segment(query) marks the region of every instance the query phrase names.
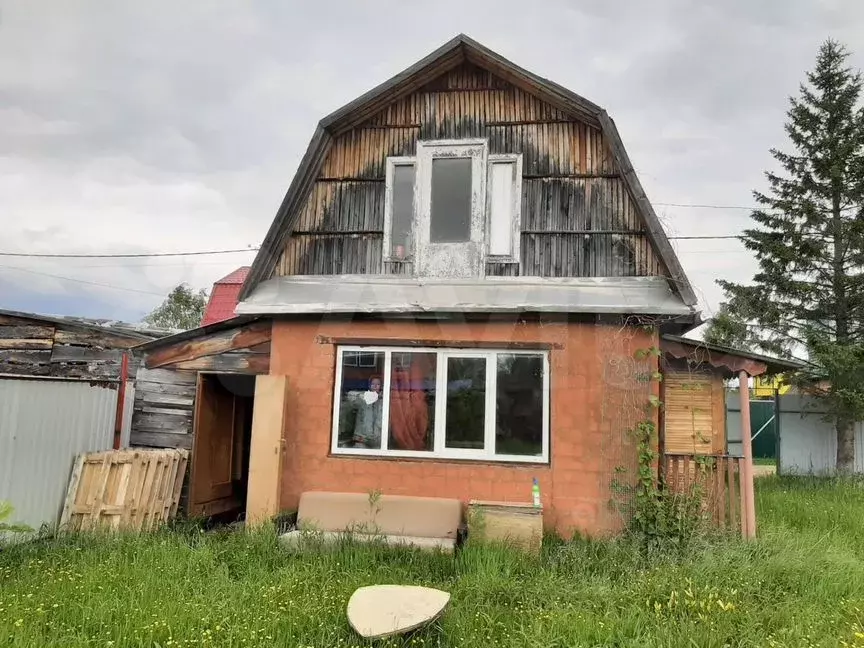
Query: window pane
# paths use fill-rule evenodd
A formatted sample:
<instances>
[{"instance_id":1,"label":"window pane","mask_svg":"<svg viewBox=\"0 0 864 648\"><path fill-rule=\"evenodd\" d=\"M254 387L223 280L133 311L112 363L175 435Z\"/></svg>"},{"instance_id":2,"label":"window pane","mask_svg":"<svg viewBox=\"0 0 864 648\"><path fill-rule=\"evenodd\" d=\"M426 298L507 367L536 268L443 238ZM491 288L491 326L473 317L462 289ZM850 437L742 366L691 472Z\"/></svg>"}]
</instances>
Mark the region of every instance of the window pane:
<instances>
[{"instance_id":1,"label":"window pane","mask_svg":"<svg viewBox=\"0 0 864 648\"><path fill-rule=\"evenodd\" d=\"M490 181L490 216L489 253L493 255L510 255L512 251L511 243L513 224L513 183L514 163L493 163Z\"/></svg>"},{"instance_id":2,"label":"window pane","mask_svg":"<svg viewBox=\"0 0 864 648\"><path fill-rule=\"evenodd\" d=\"M543 377L544 367L543 356L511 354L499 354L497 359L496 422L496 454L542 456L543 416L544 399L543 392Z\"/></svg>"},{"instance_id":3,"label":"window pane","mask_svg":"<svg viewBox=\"0 0 864 648\"><path fill-rule=\"evenodd\" d=\"M485 424L486 358L449 357L447 361L447 389L445 446L449 448L472 449L484 449Z\"/></svg>"},{"instance_id":4,"label":"window pane","mask_svg":"<svg viewBox=\"0 0 864 648\"><path fill-rule=\"evenodd\" d=\"M437 357L435 353L393 352L392 357L390 393L389 434L389 448L401 450L430 451L434 450L434 421Z\"/></svg>"},{"instance_id":5,"label":"window pane","mask_svg":"<svg viewBox=\"0 0 864 648\"><path fill-rule=\"evenodd\" d=\"M396 165L393 169L392 219L391 242L392 248L389 253L398 260L411 255L412 245L413 203L415 172L415 167L411 165Z\"/></svg>"},{"instance_id":6,"label":"window pane","mask_svg":"<svg viewBox=\"0 0 864 648\"><path fill-rule=\"evenodd\" d=\"M431 224L430 239L432 243L465 242L470 240L470 234L472 179L471 170L472 160L468 158L437 158L432 160L431 187Z\"/></svg>"},{"instance_id":7,"label":"window pane","mask_svg":"<svg viewBox=\"0 0 864 648\"><path fill-rule=\"evenodd\" d=\"M340 404L339 416L338 447L380 448L383 406L382 389L382 379L384 367L384 352L344 352L342 362L342 378L338 396Z\"/></svg>"}]
</instances>

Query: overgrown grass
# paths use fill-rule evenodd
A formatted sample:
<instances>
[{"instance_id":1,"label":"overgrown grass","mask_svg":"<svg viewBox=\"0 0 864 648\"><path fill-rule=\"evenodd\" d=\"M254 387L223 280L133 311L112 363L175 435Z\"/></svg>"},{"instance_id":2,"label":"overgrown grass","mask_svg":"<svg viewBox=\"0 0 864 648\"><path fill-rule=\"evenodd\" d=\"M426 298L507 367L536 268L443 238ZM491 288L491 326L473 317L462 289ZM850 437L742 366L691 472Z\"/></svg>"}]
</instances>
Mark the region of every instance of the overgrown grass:
<instances>
[{"instance_id":1,"label":"overgrown grass","mask_svg":"<svg viewBox=\"0 0 864 648\"><path fill-rule=\"evenodd\" d=\"M717 646L864 646L864 488L853 484L767 478L757 481L760 539L750 544L731 539L714 542L686 561L647 566L625 542L552 543L536 558L498 548L468 547L455 558L412 551L346 545L340 550L292 554L279 547L272 535L167 531L148 537L69 537L0 551L0 646L338 646L365 645L350 630L343 611L355 587L377 583L425 584L453 592L452 604L440 622L410 636L381 643L390 646L641 646L646 647Z\"/></svg>"},{"instance_id":2,"label":"overgrown grass","mask_svg":"<svg viewBox=\"0 0 864 648\"><path fill-rule=\"evenodd\" d=\"M753 457L753 464L755 465L772 466L776 466L777 461L776 458L768 457Z\"/></svg>"}]
</instances>

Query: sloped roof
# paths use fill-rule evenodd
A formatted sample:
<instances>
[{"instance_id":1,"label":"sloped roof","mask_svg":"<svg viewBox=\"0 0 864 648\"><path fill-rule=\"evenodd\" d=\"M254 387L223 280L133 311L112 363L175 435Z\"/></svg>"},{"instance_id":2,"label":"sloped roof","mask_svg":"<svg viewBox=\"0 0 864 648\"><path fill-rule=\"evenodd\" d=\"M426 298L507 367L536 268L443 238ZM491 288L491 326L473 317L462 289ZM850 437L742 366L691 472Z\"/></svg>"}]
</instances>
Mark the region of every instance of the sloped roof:
<instances>
[{"instance_id":1,"label":"sloped roof","mask_svg":"<svg viewBox=\"0 0 864 648\"><path fill-rule=\"evenodd\" d=\"M568 89L525 70L465 35L461 34L410 67L321 120L257 255L239 296L240 300L246 299L260 282L268 278L268 274L296 223L297 217L326 158L332 139L366 120L385 107L466 61L488 70L550 104L600 129L608 142L612 156L644 222L649 239L671 274L671 284L686 305L695 306L697 300L694 292L627 155L615 124L604 109Z\"/></svg>"},{"instance_id":2,"label":"sloped roof","mask_svg":"<svg viewBox=\"0 0 864 648\"><path fill-rule=\"evenodd\" d=\"M214 283L202 319L200 326L205 326L233 318L242 286L251 269L247 265L237 269L231 273Z\"/></svg>"},{"instance_id":3,"label":"sloped roof","mask_svg":"<svg viewBox=\"0 0 864 648\"><path fill-rule=\"evenodd\" d=\"M146 325L128 323L115 320L77 317L73 316L54 316L0 309L0 316L22 319L54 325L69 329L109 334L143 342L171 335L176 332L171 330L150 328Z\"/></svg>"},{"instance_id":4,"label":"sloped roof","mask_svg":"<svg viewBox=\"0 0 864 648\"><path fill-rule=\"evenodd\" d=\"M234 285L238 284L242 285L245 281L250 271L250 266L243 266L238 268L222 278L213 283L216 285Z\"/></svg>"},{"instance_id":5,"label":"sloped roof","mask_svg":"<svg viewBox=\"0 0 864 648\"><path fill-rule=\"evenodd\" d=\"M784 359L751 352L747 350L718 345L666 333L661 339L661 350L672 357L682 360L689 360L697 364L708 364L724 371L731 377L736 376L738 371L744 370L750 375L775 374L799 370L805 367L806 363L799 360Z\"/></svg>"}]
</instances>

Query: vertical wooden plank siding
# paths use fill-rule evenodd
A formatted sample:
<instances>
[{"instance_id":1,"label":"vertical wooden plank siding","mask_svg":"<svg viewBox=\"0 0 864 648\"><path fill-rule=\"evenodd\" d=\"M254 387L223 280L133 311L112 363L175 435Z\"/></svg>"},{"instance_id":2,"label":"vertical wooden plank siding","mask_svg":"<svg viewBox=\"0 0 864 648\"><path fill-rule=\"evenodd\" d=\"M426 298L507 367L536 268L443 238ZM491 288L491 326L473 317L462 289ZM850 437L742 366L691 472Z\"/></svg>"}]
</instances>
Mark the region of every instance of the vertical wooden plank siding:
<instances>
[{"instance_id":1,"label":"vertical wooden plank siding","mask_svg":"<svg viewBox=\"0 0 864 648\"><path fill-rule=\"evenodd\" d=\"M725 450L725 393L720 375L706 372L679 370L667 370L664 374L664 419L665 451L669 453L687 453L707 455L721 453Z\"/></svg>"},{"instance_id":2,"label":"vertical wooden plank siding","mask_svg":"<svg viewBox=\"0 0 864 648\"><path fill-rule=\"evenodd\" d=\"M412 266L382 263L386 158L393 156L415 156L419 140L487 138L490 154L517 153L523 158L521 257L520 264L487 264L487 274L501 276L524 275L558 277L601 276L651 276L668 274L651 247L626 188L618 175L600 129L582 122L469 62L440 76L412 94L398 100L358 126L335 138L321 171L274 270L274 275L311 274L407 274Z\"/></svg>"}]
</instances>

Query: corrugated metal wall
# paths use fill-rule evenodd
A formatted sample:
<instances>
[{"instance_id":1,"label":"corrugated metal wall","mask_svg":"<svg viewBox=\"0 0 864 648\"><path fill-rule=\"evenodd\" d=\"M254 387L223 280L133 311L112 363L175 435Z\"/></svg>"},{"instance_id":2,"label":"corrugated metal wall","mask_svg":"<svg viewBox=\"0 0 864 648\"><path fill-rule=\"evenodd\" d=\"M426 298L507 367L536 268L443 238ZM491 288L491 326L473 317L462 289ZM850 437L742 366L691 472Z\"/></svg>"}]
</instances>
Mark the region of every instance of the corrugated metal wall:
<instances>
[{"instance_id":1,"label":"corrugated metal wall","mask_svg":"<svg viewBox=\"0 0 864 648\"><path fill-rule=\"evenodd\" d=\"M10 501L14 508L13 521L25 523L37 529L43 524L54 525L59 519L74 458L78 453L111 449L113 445L117 398L117 384L41 379L4 379L0 380L0 500Z\"/></svg>"},{"instance_id":2,"label":"corrugated metal wall","mask_svg":"<svg viewBox=\"0 0 864 648\"><path fill-rule=\"evenodd\" d=\"M832 423L823 420L823 410L814 399L793 394L780 395L779 452L779 474L794 475L827 475L833 473L836 463L836 433ZM727 395L728 418L727 422L729 454L741 456L740 415L737 390ZM857 422L855 434L855 471L864 475L864 422Z\"/></svg>"},{"instance_id":3,"label":"corrugated metal wall","mask_svg":"<svg viewBox=\"0 0 864 648\"><path fill-rule=\"evenodd\" d=\"M836 464L837 438L833 424L823 419L823 409L811 398L790 394L780 396L780 463L779 468L781 474L803 474L826 475L833 472ZM864 422L857 422L855 426L855 472L864 474Z\"/></svg>"}]
</instances>

